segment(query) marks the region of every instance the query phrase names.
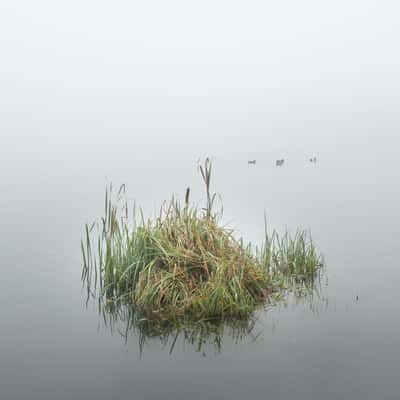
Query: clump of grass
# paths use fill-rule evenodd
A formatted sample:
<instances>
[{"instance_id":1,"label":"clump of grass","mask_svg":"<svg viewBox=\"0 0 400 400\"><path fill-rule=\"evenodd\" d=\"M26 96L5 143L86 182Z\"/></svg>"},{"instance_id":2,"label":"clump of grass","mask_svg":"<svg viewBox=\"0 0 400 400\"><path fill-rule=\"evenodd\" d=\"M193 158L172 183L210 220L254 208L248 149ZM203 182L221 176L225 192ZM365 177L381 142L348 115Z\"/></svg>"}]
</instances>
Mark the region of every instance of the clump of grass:
<instances>
[{"instance_id":1,"label":"clump of grass","mask_svg":"<svg viewBox=\"0 0 400 400\"><path fill-rule=\"evenodd\" d=\"M163 204L158 215L152 219L146 219L141 211L137 213L135 207L129 213L127 202L120 203L125 191L125 186L120 187L115 200L111 186L106 190L104 215L97 227L100 233L94 245L92 231L96 225L86 226L86 236L82 243L84 265L82 277L87 284L88 292L99 287L101 295L106 297L107 301L133 305L147 319L174 320L178 319L205 320L247 317L258 307L282 295L287 283L312 281L317 275L322 262L308 234L304 231L298 231L292 239L287 233L281 237L275 231L270 236L266 230L264 246L260 249L244 244L243 240L236 238L233 231L219 224L221 215L213 210L216 194L211 192L211 163L208 158L199 169L205 185L207 198L206 208L201 209L191 206L189 201L190 189L186 191L185 201L183 205L175 198Z\"/></svg>"}]
</instances>

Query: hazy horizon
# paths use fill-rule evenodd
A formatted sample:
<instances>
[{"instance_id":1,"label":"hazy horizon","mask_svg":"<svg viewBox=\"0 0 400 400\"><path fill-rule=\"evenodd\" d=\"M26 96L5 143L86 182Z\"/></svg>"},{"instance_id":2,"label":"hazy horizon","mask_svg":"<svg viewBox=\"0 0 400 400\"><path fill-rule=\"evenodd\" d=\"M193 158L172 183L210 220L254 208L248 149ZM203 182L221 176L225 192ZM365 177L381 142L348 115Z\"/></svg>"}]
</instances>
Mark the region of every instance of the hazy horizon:
<instances>
[{"instance_id":1,"label":"hazy horizon","mask_svg":"<svg viewBox=\"0 0 400 400\"><path fill-rule=\"evenodd\" d=\"M38 2L22 1L3 3L0 7L0 127L2 145L9 154L29 153L120 152L182 152L222 154L261 154L265 152L313 153L324 152L361 152L365 148L382 156L394 154L400 122L398 113L400 80L398 74L400 59L397 49L400 37L400 27L396 19L400 8L396 2L358 1L338 1L334 3L282 1L206 1L194 5L183 1L102 1L57 3L47 0Z\"/></svg>"}]
</instances>

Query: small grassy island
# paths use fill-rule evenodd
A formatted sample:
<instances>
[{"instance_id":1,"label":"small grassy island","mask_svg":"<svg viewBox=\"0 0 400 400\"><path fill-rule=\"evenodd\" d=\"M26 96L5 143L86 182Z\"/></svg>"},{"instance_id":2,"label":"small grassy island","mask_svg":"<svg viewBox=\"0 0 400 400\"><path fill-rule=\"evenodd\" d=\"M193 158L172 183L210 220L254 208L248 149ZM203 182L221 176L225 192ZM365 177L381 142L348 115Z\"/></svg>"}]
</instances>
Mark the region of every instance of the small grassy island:
<instances>
[{"instance_id":1,"label":"small grassy island","mask_svg":"<svg viewBox=\"0 0 400 400\"><path fill-rule=\"evenodd\" d=\"M309 234L299 229L292 239L287 233L280 237L276 232L269 234L266 228L264 245L260 248L247 243L236 237L233 231L219 224L222 212L214 212L215 193L210 192L212 164L207 158L199 170L205 185L207 202L205 208L199 209L190 204L188 188L183 204L174 198L164 204L155 218L146 220L141 211L137 213L135 207L129 213L127 202L122 201L126 186L121 186L117 196L113 196L112 187L106 188L105 213L100 222L86 227L86 237L82 242L83 264L82 280L87 284L88 293L98 290L100 295L108 303L130 305L146 319L200 321L217 320L248 317L256 308L275 301L296 285L314 281L323 265L322 258L316 251ZM96 226L98 230L98 237L93 239L93 231Z\"/></svg>"}]
</instances>

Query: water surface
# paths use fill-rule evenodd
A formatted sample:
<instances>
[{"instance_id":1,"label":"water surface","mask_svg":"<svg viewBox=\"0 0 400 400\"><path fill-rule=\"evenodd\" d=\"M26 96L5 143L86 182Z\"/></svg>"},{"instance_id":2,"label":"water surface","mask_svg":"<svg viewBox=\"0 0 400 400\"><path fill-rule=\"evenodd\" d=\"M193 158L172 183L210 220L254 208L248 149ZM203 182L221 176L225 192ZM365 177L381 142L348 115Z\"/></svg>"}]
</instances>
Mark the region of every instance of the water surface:
<instances>
[{"instance_id":1,"label":"water surface","mask_svg":"<svg viewBox=\"0 0 400 400\"><path fill-rule=\"evenodd\" d=\"M223 195L226 221L248 240L262 241L264 209L271 227L279 229L302 227L309 228L318 247L326 257L327 271L320 296L314 296L313 302L289 300L286 304L261 312L251 334L238 341L226 331L218 348L211 339L199 347L179 336L171 352L171 339L165 342L156 337L147 341L141 350L137 333L129 332L127 340L115 329L106 326L99 315L96 302L85 305L85 295L80 280L81 266L80 241L84 223L101 215L105 185L110 181L127 184L128 197L137 200L150 213L156 210L161 201L174 193L184 196L185 187L192 186L193 199L204 200L200 178L196 170L197 154L161 154L111 153L105 159L99 154L49 154L36 158L31 154L20 163L4 154L1 177L2 184L0 242L2 324L0 346L0 379L2 399L63 399L188 398L231 399L254 398L395 399L400 391L398 378L400 338L398 283L400 278L397 253L400 230L398 205L400 194L397 184L400 170L397 161L381 159L379 163L372 157L359 157L356 163L348 154L319 153L316 165L309 163L307 154L292 154L281 168L275 167L274 153L260 156L256 165L248 165L245 156L214 156L214 188Z\"/></svg>"}]
</instances>

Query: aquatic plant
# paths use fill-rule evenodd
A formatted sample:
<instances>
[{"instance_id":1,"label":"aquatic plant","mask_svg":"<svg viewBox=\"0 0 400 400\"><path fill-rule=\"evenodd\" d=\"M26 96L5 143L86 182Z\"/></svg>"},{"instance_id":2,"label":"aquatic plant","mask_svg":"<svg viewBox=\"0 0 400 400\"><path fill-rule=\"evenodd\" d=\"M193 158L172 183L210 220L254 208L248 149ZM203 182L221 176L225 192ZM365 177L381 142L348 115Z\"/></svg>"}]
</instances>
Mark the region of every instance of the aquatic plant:
<instances>
[{"instance_id":1,"label":"aquatic plant","mask_svg":"<svg viewBox=\"0 0 400 400\"><path fill-rule=\"evenodd\" d=\"M205 321L230 318L247 318L256 308L280 299L291 285L313 281L318 274L322 265L322 258L317 253L309 234L300 230L292 237L287 233L280 237L276 231L269 235L266 228L264 245L259 249L236 237L234 231L220 224L222 212L214 212L215 193L211 193L211 178L212 164L207 158L199 170L206 188L206 206L202 209L192 206L189 199L190 191L188 187L183 205L175 197L161 206L159 214L153 218L145 218L142 211L137 212L135 204L130 211L124 198L125 186L121 186L115 198L111 185L106 189L104 215L99 223L86 226L85 238L82 242L83 266L82 278L86 284L89 295L97 291L110 302L132 305L144 319ZM94 243L93 234L97 226L98 236Z\"/></svg>"},{"instance_id":2,"label":"aquatic plant","mask_svg":"<svg viewBox=\"0 0 400 400\"><path fill-rule=\"evenodd\" d=\"M239 319L189 320L185 321L174 319L146 319L134 305L118 302L110 302L104 299L99 299L99 312L102 317L104 326L113 334L121 335L126 345L133 336L138 345L139 353L143 353L146 346L155 343L159 343L171 353L174 351L176 343L186 344L193 348L196 352L200 352L205 356L210 350L214 353L221 353L224 339L238 343L247 338L253 342L259 337L260 331L256 329L257 316Z\"/></svg>"}]
</instances>

